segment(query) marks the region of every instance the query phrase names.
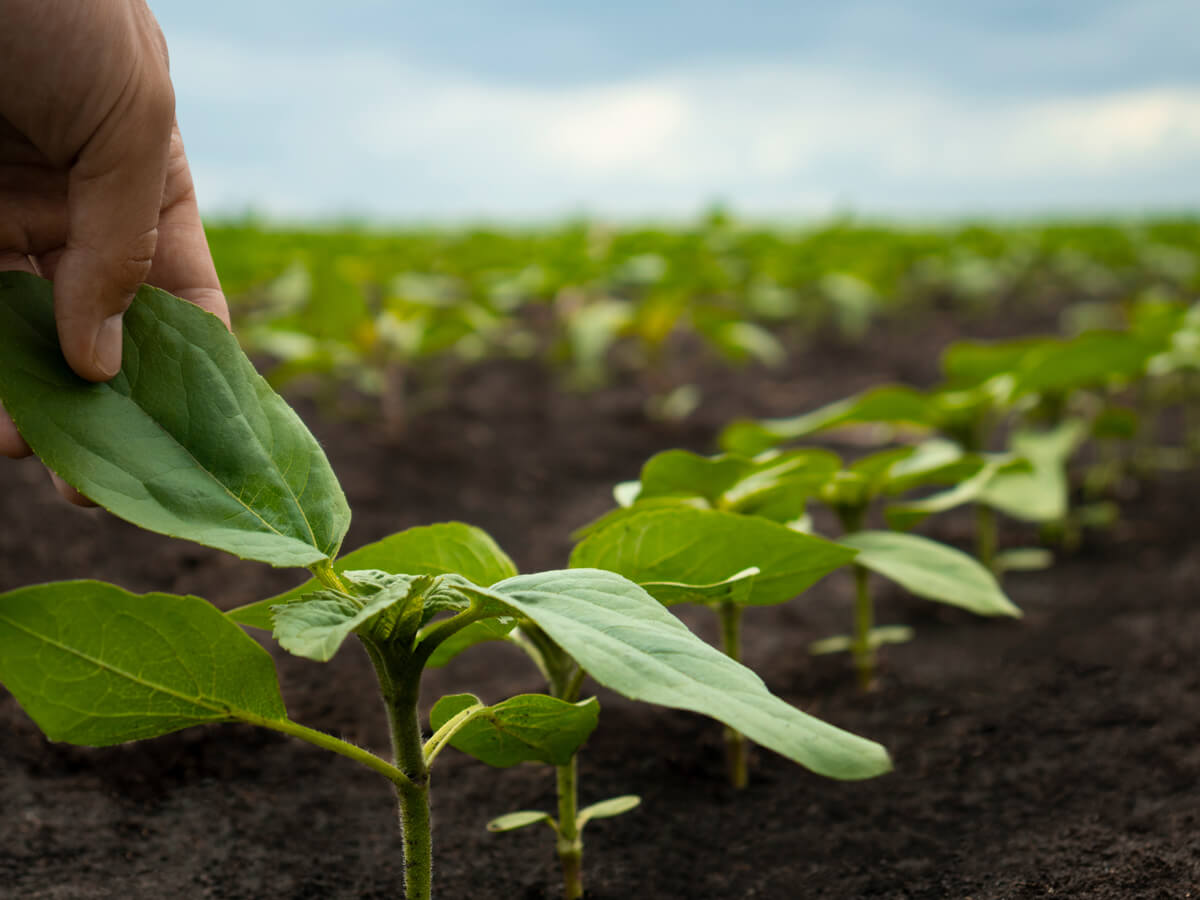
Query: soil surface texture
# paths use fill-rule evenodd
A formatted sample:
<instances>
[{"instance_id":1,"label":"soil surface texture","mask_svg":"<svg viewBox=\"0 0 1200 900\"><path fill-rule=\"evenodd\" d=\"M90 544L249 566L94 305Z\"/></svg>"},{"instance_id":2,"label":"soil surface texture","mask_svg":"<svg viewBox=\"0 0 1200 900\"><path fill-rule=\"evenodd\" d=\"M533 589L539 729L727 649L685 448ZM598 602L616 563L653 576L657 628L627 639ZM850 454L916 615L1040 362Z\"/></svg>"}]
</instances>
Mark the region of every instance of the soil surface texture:
<instances>
[{"instance_id":1,"label":"soil surface texture","mask_svg":"<svg viewBox=\"0 0 1200 900\"><path fill-rule=\"evenodd\" d=\"M807 642L848 629L851 605L849 576L838 572L790 604L749 611L744 625L745 659L786 700L890 748L896 771L873 781L843 784L818 778L768 751L754 751L750 787L736 792L724 780L720 727L706 718L636 704L601 690L602 722L581 757L581 803L636 792L643 807L619 818L593 822L585 834L587 895L591 900L791 898L1157 898L1200 898L1200 534L1192 529L1200 503L1200 471L1143 483L1123 504L1121 521L1043 571L1008 576L1005 587L1026 615L1021 621L986 621L878 586L878 620L914 626L916 640L884 650L878 690L860 694L846 657L809 657ZM390 788L379 776L317 748L247 726L213 726L101 751L48 743L7 692L0 691L0 896L18 898L212 899L401 897L398 828ZM860 344L814 339L784 372L726 371L684 354L672 376L703 385L706 402L685 426L648 422L634 380L587 395L565 393L532 363L488 363L457 375L449 404L419 418L403 439L389 439L371 422L338 423L302 400L296 404L326 449L355 510L347 549L410 526L455 519L485 527L527 572L565 566L572 530L610 508L613 483L633 477L651 453L675 446L711 452L718 427L737 416L798 412L884 381L932 382L939 348L956 335L1005 336L1053 329L1054 319L1024 313L957 326L937 311L913 320L884 322ZM290 587L298 577L135 529L99 511L76 511L58 499L38 462L0 463L0 590L62 578L98 577L137 591L191 592L229 609ZM448 750L434 769L435 895L444 900L538 900L562 896L551 834L541 827L496 836L483 829L490 817L521 808L553 809L553 770L538 765L497 771ZM350 641L333 661L322 666L273 650L291 717L383 753L389 740L368 660ZM444 693L470 690L489 702L542 687L526 658L504 645L487 645L426 676L425 708ZM968 520L950 517L931 524L932 535L965 546ZM710 640L716 631L707 610L686 609L684 619ZM1026 543L1036 536L1011 524L1001 535L1006 545Z\"/></svg>"}]
</instances>

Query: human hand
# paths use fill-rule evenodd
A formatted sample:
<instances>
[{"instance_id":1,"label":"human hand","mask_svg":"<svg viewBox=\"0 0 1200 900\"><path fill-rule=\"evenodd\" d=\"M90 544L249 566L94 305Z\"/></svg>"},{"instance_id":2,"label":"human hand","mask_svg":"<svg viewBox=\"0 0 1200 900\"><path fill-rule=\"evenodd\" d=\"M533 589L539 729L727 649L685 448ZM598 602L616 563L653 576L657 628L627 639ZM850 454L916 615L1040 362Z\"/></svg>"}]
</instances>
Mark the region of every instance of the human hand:
<instances>
[{"instance_id":1,"label":"human hand","mask_svg":"<svg viewBox=\"0 0 1200 900\"><path fill-rule=\"evenodd\" d=\"M229 324L229 317L199 216L191 175L176 122L165 41L145 0L0 0L0 270L25 270L53 280L55 314L62 351L69 365L82 377L95 382L110 379L121 367L121 319L140 283L150 283L196 303ZM18 459L31 453L8 416L0 408L0 454ZM75 502L88 502L56 477L60 493Z\"/></svg>"}]
</instances>

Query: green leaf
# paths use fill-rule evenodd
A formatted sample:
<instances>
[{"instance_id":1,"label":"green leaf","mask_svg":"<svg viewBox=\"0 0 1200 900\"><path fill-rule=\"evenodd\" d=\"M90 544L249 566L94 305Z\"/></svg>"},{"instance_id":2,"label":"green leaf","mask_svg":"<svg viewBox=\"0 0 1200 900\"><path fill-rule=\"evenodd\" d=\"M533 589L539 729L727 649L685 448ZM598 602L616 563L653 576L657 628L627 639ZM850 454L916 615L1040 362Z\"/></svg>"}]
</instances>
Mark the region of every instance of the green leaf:
<instances>
[{"instance_id":1,"label":"green leaf","mask_svg":"<svg viewBox=\"0 0 1200 900\"><path fill-rule=\"evenodd\" d=\"M594 819L609 818L624 814L640 805L642 799L636 795L621 795L588 806L580 810L576 818L577 829L581 831L588 822Z\"/></svg>"},{"instance_id":2,"label":"green leaf","mask_svg":"<svg viewBox=\"0 0 1200 900\"><path fill-rule=\"evenodd\" d=\"M1144 373L1147 363L1157 348L1153 342L1140 339L1125 332L1087 332L1069 340L1047 341L1023 357L1017 373L1017 394L1071 391L1077 388L1105 384L1117 378L1134 378Z\"/></svg>"},{"instance_id":3,"label":"green leaf","mask_svg":"<svg viewBox=\"0 0 1200 900\"><path fill-rule=\"evenodd\" d=\"M889 466L886 473L886 490L890 493L900 493L928 484L955 484L975 474L985 463L985 459L981 454L965 453L957 443L940 438L934 438L914 446L911 453Z\"/></svg>"},{"instance_id":4,"label":"green leaf","mask_svg":"<svg viewBox=\"0 0 1200 900\"><path fill-rule=\"evenodd\" d=\"M339 558L334 565L335 572L358 569L372 569L416 575L458 574L476 584L487 585L516 574L516 567L490 536L479 528L456 522L450 522L411 528L357 549ZM273 629L271 607L291 602L318 589L320 585L315 579L311 579L280 595L230 610L227 615L236 622L266 630Z\"/></svg>"},{"instance_id":5,"label":"green leaf","mask_svg":"<svg viewBox=\"0 0 1200 900\"><path fill-rule=\"evenodd\" d=\"M641 474L641 490L637 496L639 500L658 497L702 497L714 506L718 504L723 493L731 488L753 468L753 463L745 458L727 455L711 458L683 450L668 450L654 455L644 464Z\"/></svg>"},{"instance_id":6,"label":"green leaf","mask_svg":"<svg viewBox=\"0 0 1200 900\"><path fill-rule=\"evenodd\" d=\"M899 625L873 627L868 633L867 640L869 648L876 649L884 645L905 643L912 640L916 633L911 627ZM826 655L854 650L855 638L850 635L837 635L815 641L809 644L809 652L813 655Z\"/></svg>"},{"instance_id":7,"label":"green leaf","mask_svg":"<svg viewBox=\"0 0 1200 900\"><path fill-rule=\"evenodd\" d=\"M752 455L784 442L838 427L863 424L884 424L894 426L936 427L938 423L935 409L926 395L915 389L900 385L884 385L796 417L762 420L756 423L736 422L723 432L720 439L721 447L728 451Z\"/></svg>"},{"instance_id":8,"label":"green leaf","mask_svg":"<svg viewBox=\"0 0 1200 900\"><path fill-rule=\"evenodd\" d=\"M951 343L942 353L941 368L948 381L955 385L966 386L978 385L994 377L1013 373L1027 355L1045 345L1051 338L1031 337L1013 340L993 342L964 340Z\"/></svg>"},{"instance_id":9,"label":"green leaf","mask_svg":"<svg viewBox=\"0 0 1200 900\"><path fill-rule=\"evenodd\" d=\"M202 598L154 593L139 596L97 581L69 581L22 588L0 595L0 680L50 739L91 746L105 746L158 736L197 724L245 719L286 720L286 715L270 655Z\"/></svg>"},{"instance_id":10,"label":"green leaf","mask_svg":"<svg viewBox=\"0 0 1200 900\"><path fill-rule=\"evenodd\" d=\"M1013 571L1038 571L1050 568L1054 561L1053 553L1045 548L1014 548L997 553L993 564L997 572L1002 573Z\"/></svg>"},{"instance_id":11,"label":"green leaf","mask_svg":"<svg viewBox=\"0 0 1200 900\"><path fill-rule=\"evenodd\" d=\"M124 318L124 367L111 382L85 383L68 368L58 347L49 282L20 272L0 272L0 400L29 444L47 465L91 500L142 528L183 538L277 566L307 566L335 556L350 521L348 506L323 451L298 417L255 371L236 341L215 316L159 290L142 286Z\"/></svg>"},{"instance_id":12,"label":"green leaf","mask_svg":"<svg viewBox=\"0 0 1200 900\"><path fill-rule=\"evenodd\" d=\"M889 527L898 530L906 530L914 527L929 516L978 500L1001 473L1018 469L1023 473L1031 468L1024 461L998 457L989 459L980 457L965 463L963 470L968 470L975 462L979 463L975 471L949 489L912 501L890 504L884 509L884 517ZM953 471L958 466L951 466L940 474L953 476L960 473Z\"/></svg>"},{"instance_id":13,"label":"green leaf","mask_svg":"<svg viewBox=\"0 0 1200 900\"><path fill-rule=\"evenodd\" d=\"M840 543L859 551L855 563L898 583L916 595L965 609L980 615L1005 615L1018 617L1023 614L1005 595L993 575L976 560L956 549L920 536L889 531L860 531L842 538Z\"/></svg>"},{"instance_id":14,"label":"green leaf","mask_svg":"<svg viewBox=\"0 0 1200 900\"><path fill-rule=\"evenodd\" d=\"M592 533L571 552L571 568L600 568L619 573L638 583L657 596L653 583L703 586L720 584L753 567L759 570L742 602L759 606L791 600L821 578L853 559L853 554L835 543L796 531L766 519L715 510L700 510L679 506L624 516L605 528ZM678 591L671 587L667 599L678 598Z\"/></svg>"},{"instance_id":15,"label":"green leaf","mask_svg":"<svg viewBox=\"0 0 1200 900\"><path fill-rule=\"evenodd\" d=\"M619 507L608 512L597 519L571 532L571 538L577 542L622 520L656 509L676 509L682 507L697 509L711 509L709 502L700 497L663 496L636 500L628 507Z\"/></svg>"},{"instance_id":16,"label":"green leaf","mask_svg":"<svg viewBox=\"0 0 1200 900\"><path fill-rule=\"evenodd\" d=\"M511 831L532 825L545 822L557 832L557 826L554 820L548 813L540 811L524 810L510 813L497 817L488 822L486 830L497 833Z\"/></svg>"},{"instance_id":17,"label":"green leaf","mask_svg":"<svg viewBox=\"0 0 1200 900\"><path fill-rule=\"evenodd\" d=\"M421 621L419 601L432 586L432 579L428 576L394 575L390 584L366 600L329 590L317 590L292 602L274 607L274 636L283 648L296 655L322 662L330 660L351 633L364 627L395 605L405 606L417 602L418 610L409 630L413 635Z\"/></svg>"},{"instance_id":18,"label":"green leaf","mask_svg":"<svg viewBox=\"0 0 1200 900\"><path fill-rule=\"evenodd\" d=\"M745 321L736 321L708 330L708 335L718 349L728 358L736 362L752 359L768 367L777 368L786 361L787 353L782 343L769 331L761 326Z\"/></svg>"},{"instance_id":19,"label":"green leaf","mask_svg":"<svg viewBox=\"0 0 1200 900\"><path fill-rule=\"evenodd\" d=\"M1013 454L1027 459L1031 465L1031 471L999 474L990 480L979 496L979 501L1018 519L1036 522L1059 521L1067 515L1069 487L1066 470L1067 461L1085 438L1088 428L1081 419L1068 419L1049 431L1022 430L1015 433L1010 441Z\"/></svg>"},{"instance_id":20,"label":"green leaf","mask_svg":"<svg viewBox=\"0 0 1200 900\"><path fill-rule=\"evenodd\" d=\"M763 517L779 522L788 522L804 514L807 501L817 494L841 467L841 459L833 452L816 449L802 449L793 451L764 453L753 460L753 466L733 485L724 492L719 501L720 508Z\"/></svg>"},{"instance_id":21,"label":"green leaf","mask_svg":"<svg viewBox=\"0 0 1200 900\"><path fill-rule=\"evenodd\" d=\"M754 566L714 584L701 585L673 582L647 582L640 585L660 602L668 606L686 602L713 605L728 601L738 605L745 605L753 587L754 578L760 571Z\"/></svg>"},{"instance_id":22,"label":"green leaf","mask_svg":"<svg viewBox=\"0 0 1200 900\"><path fill-rule=\"evenodd\" d=\"M842 465L837 455L825 450L804 449L778 453L770 453L754 459L731 455L704 457L684 450L672 450L657 454L644 465L637 502L644 505L653 499L672 498L700 498L709 506L762 516L777 521L789 521L803 514L806 503Z\"/></svg>"},{"instance_id":23,"label":"green leaf","mask_svg":"<svg viewBox=\"0 0 1200 900\"><path fill-rule=\"evenodd\" d=\"M639 586L613 573L590 569L573 569L511 578L489 589L538 625L598 682L628 698L708 715L745 734L750 739L822 775L844 779L860 779L882 774L892 767L884 748L801 712L771 694L757 675L698 638Z\"/></svg>"},{"instance_id":24,"label":"green leaf","mask_svg":"<svg viewBox=\"0 0 1200 900\"><path fill-rule=\"evenodd\" d=\"M574 704L542 694L522 694L480 710L449 739L450 745L491 766L505 768L523 762L536 761L558 766L566 765L594 730L598 722L599 704L595 697ZM459 713L481 702L473 694L460 694L442 697L434 706L430 714L430 726L435 732Z\"/></svg>"}]
</instances>

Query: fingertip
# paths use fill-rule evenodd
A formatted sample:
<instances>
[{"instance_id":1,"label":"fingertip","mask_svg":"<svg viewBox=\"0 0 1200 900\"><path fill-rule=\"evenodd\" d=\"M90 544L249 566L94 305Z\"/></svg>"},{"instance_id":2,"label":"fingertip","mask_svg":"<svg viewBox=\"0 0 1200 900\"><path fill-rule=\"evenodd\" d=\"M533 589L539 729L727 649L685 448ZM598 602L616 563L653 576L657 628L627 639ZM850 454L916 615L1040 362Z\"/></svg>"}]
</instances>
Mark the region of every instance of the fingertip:
<instances>
[{"instance_id":1,"label":"fingertip","mask_svg":"<svg viewBox=\"0 0 1200 900\"><path fill-rule=\"evenodd\" d=\"M196 288L180 290L178 296L196 305L218 317L228 329L232 331L231 320L227 300L221 290L213 288Z\"/></svg>"},{"instance_id":2,"label":"fingertip","mask_svg":"<svg viewBox=\"0 0 1200 900\"><path fill-rule=\"evenodd\" d=\"M122 330L123 314L118 313L110 316L102 321L96 332L93 348L93 363L97 371L102 373L104 381L116 375L120 369L122 357L123 329Z\"/></svg>"}]
</instances>

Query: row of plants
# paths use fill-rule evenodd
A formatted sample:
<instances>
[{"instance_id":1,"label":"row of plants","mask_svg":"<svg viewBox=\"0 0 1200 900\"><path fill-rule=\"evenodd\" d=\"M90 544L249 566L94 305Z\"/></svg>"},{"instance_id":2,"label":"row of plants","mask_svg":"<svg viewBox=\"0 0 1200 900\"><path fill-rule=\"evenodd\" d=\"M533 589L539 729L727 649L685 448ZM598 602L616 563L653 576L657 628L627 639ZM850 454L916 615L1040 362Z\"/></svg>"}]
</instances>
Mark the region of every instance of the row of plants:
<instances>
[{"instance_id":1,"label":"row of plants","mask_svg":"<svg viewBox=\"0 0 1200 900\"><path fill-rule=\"evenodd\" d=\"M493 831L543 824L554 837L568 899L583 896L583 829L588 823L633 809L638 798L621 796L580 808L578 754L598 722L598 701L582 697L588 678L632 699L703 713L724 725L729 779L738 787L748 781L747 740L770 749L821 775L845 780L874 777L891 769L885 748L800 712L776 696L741 660L740 629L748 608L793 601L814 583L844 568L855 587L850 633L818 640L813 652L850 652L861 688L871 688L878 648L913 636L904 624L876 625L871 580L882 576L919 596L988 616L1020 616L998 579L1004 570L1044 563L1045 549L997 553L997 513L1037 522L1056 540L1068 540L1123 478L1192 450L1188 440L1163 448L1157 422L1194 391L1200 350L1200 316L1180 302L1149 296L1123 310L1126 328L993 344L959 342L943 354L944 383L926 390L891 384L793 418L733 423L722 436L724 453L709 457L674 449L647 460L637 481L616 486L617 509L580 530L566 569L523 575L485 532L458 522L413 528L348 553L340 552L351 512L318 444L214 318L157 290L143 288L126 319L126 367L110 384L84 385L66 369L57 348L48 283L20 273L0 274L0 399L38 454L67 481L116 515L146 528L277 566L304 568L310 577L294 589L224 614L201 598L133 593L97 581L35 585L0 594L0 679L49 738L97 747L164 734L192 725L234 719L282 732L355 760L390 780L398 799L408 899L432 896L431 769L448 745L499 769L528 761L554 767L557 810L520 810L492 820ZM392 734L388 759L288 719L270 658L240 626L268 629L285 651L326 662L353 634L372 660ZM487 704L469 693L440 698L426 728L418 715L421 673L484 641L502 641L528 657L545 679L546 691ZM976 506L978 558L909 529L965 503ZM720 621L721 649L704 644L669 609L680 602L706 605ZM880 446L851 460L810 442L815 436L849 427ZM1087 504L1071 506L1067 465L1092 437Z\"/></svg>"},{"instance_id":2,"label":"row of plants","mask_svg":"<svg viewBox=\"0 0 1200 900\"><path fill-rule=\"evenodd\" d=\"M684 418L701 400L696 387L677 378L675 357L698 347L731 365L751 361L774 367L818 328L856 340L879 315L910 314L948 304L968 315L1022 302L1034 308L1066 298L1104 303L1149 289L1187 297L1200 287L1200 225L1190 219L1121 225L1078 223L1001 227L916 228L861 224L848 220L802 230L748 226L717 210L691 227L614 229L584 222L551 229L381 232L346 228L324 232L272 230L250 223L211 226L208 234L245 346L253 355L273 360L267 375L276 387L307 378L331 397L342 383L375 400L389 429L401 433L415 414L445 397L450 372L485 358L536 357L546 362L569 388L592 389L620 370L641 380L654 416Z\"/></svg>"}]
</instances>

